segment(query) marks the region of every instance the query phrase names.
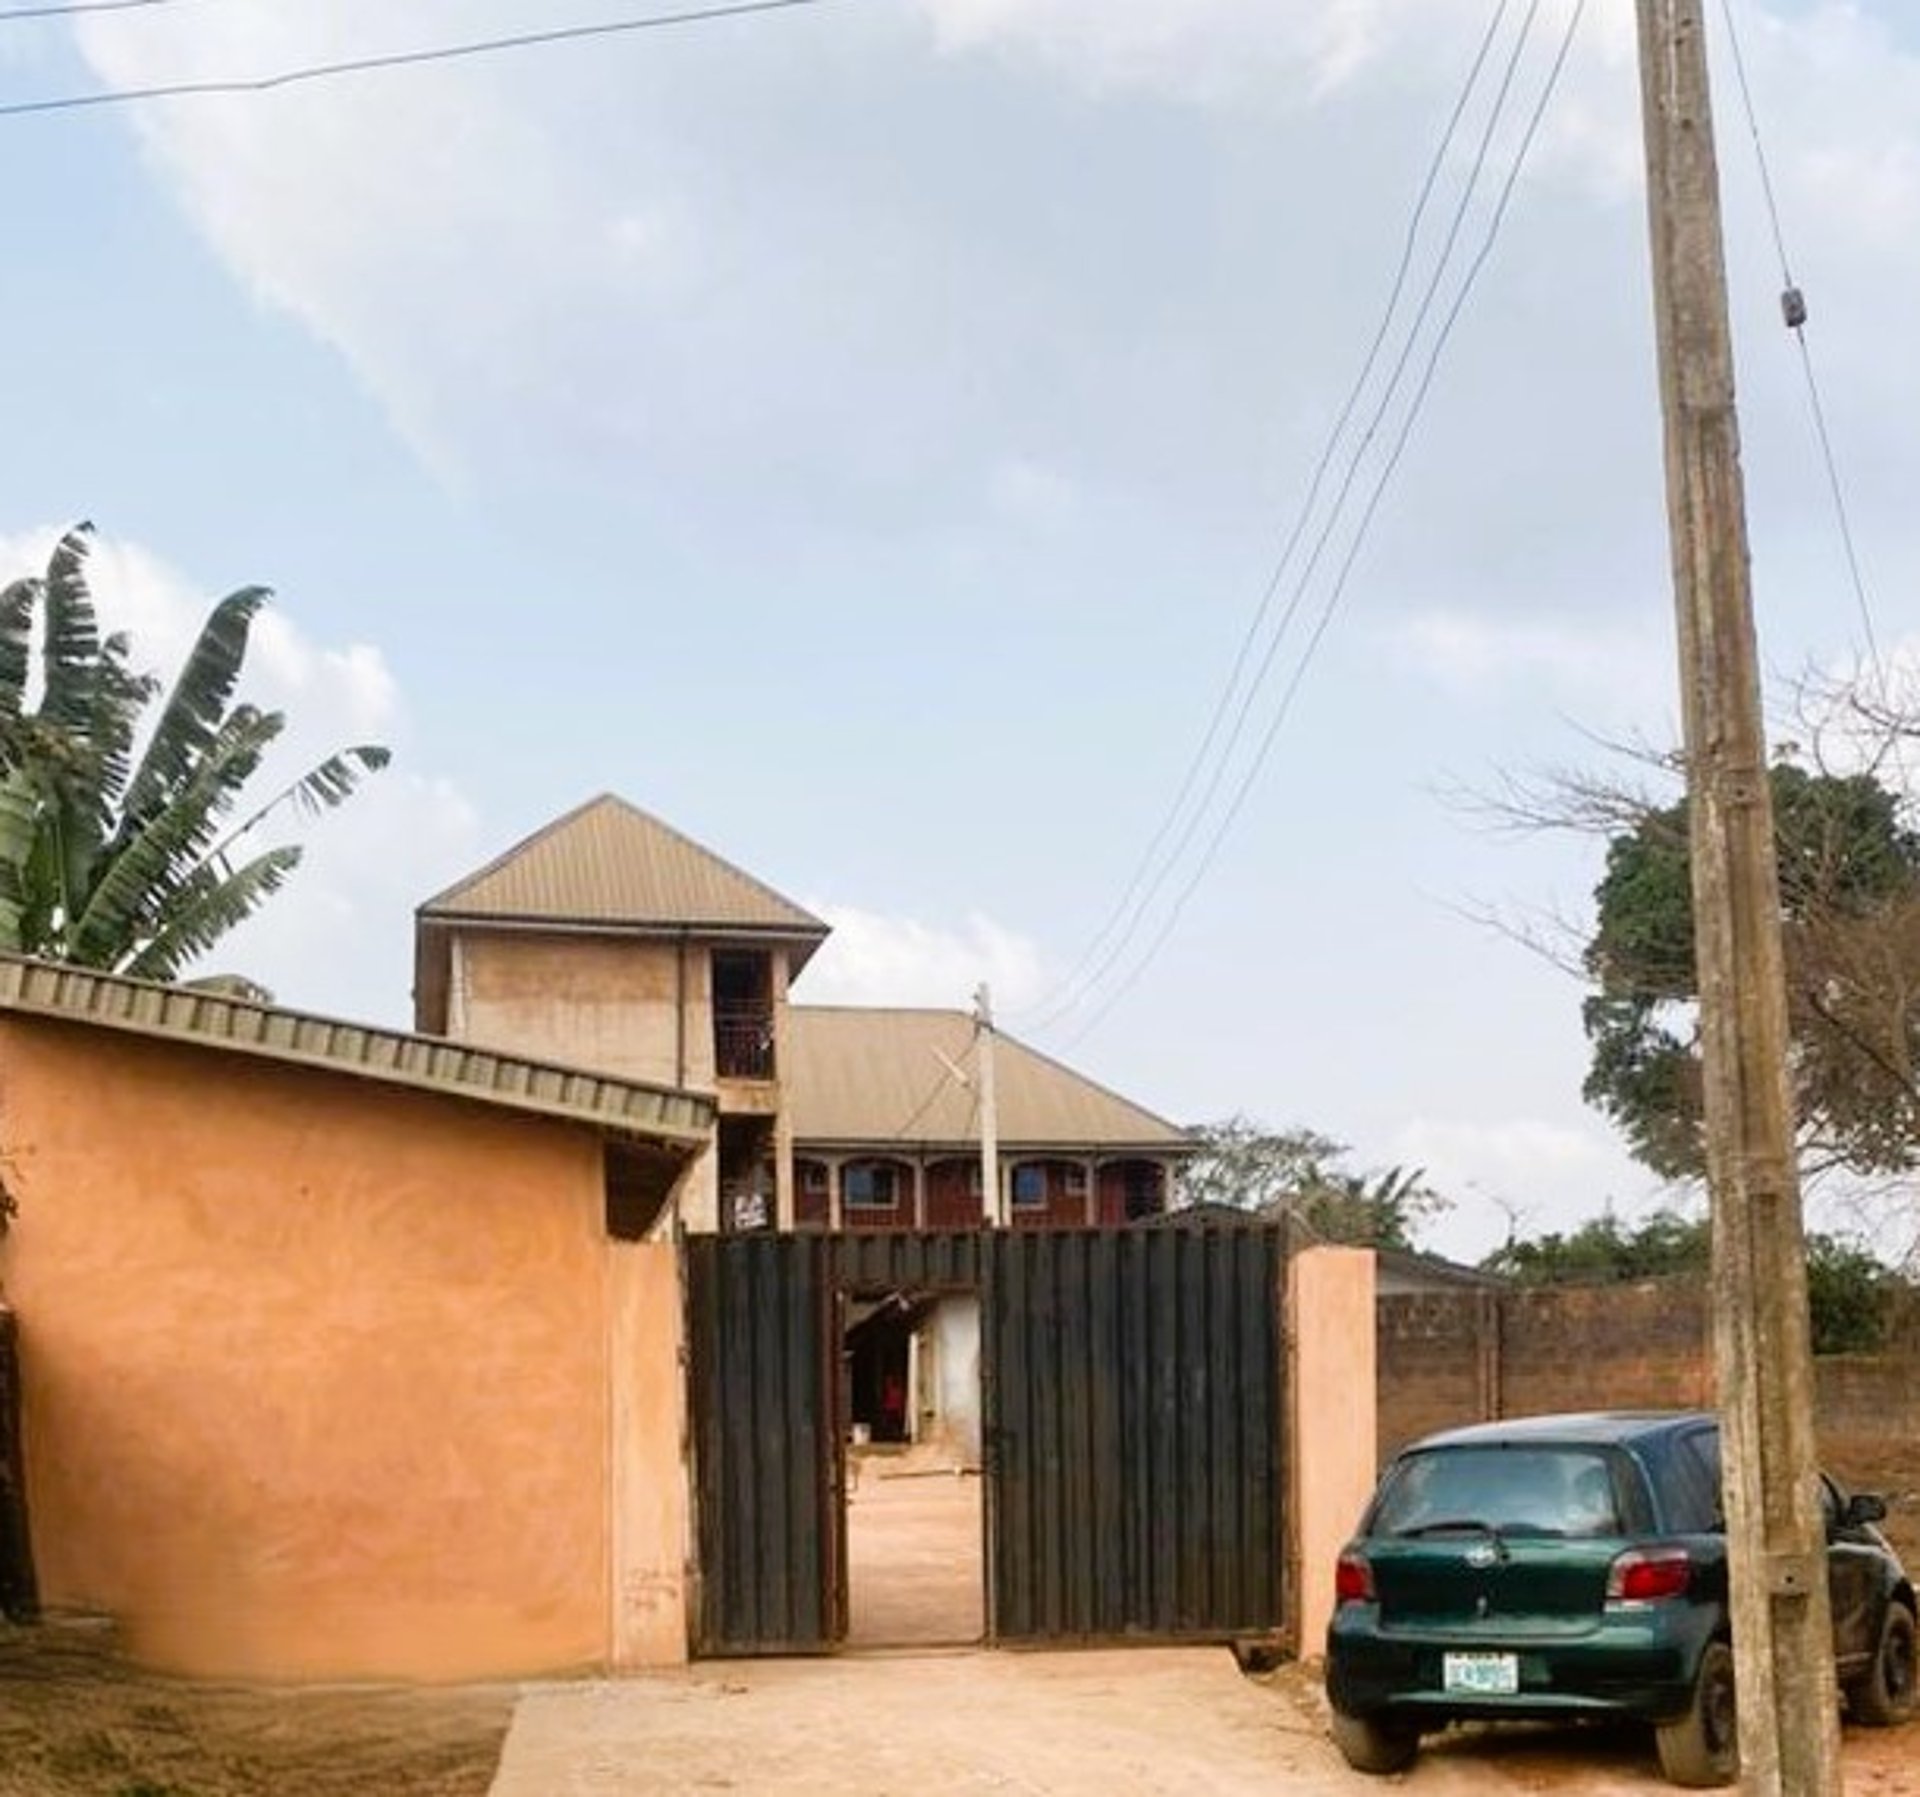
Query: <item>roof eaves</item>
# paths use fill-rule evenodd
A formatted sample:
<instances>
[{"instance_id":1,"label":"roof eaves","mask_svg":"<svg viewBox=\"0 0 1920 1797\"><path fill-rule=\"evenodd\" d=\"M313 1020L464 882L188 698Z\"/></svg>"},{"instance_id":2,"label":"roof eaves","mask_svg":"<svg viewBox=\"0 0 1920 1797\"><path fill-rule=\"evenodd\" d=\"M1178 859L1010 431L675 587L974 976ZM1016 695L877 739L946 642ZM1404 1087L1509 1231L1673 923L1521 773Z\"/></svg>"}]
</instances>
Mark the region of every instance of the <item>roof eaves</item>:
<instances>
[{"instance_id":1,"label":"roof eaves","mask_svg":"<svg viewBox=\"0 0 1920 1797\"><path fill-rule=\"evenodd\" d=\"M745 923L738 921L647 922L628 919L530 914L504 914L482 911L436 910L429 913L423 907L419 913L421 920L434 926L461 925L506 933L517 932L563 933L664 938L761 940L770 937L810 942L824 941L831 927L823 923Z\"/></svg>"},{"instance_id":2,"label":"roof eaves","mask_svg":"<svg viewBox=\"0 0 1920 1797\"><path fill-rule=\"evenodd\" d=\"M1199 1144L1189 1140L1168 1141L1115 1139L1096 1141L1072 1139L1027 1140L1003 1137L998 1140L998 1157L1003 1161L1017 1158L1050 1159L1138 1157L1180 1157L1197 1151ZM940 1138L849 1136L795 1136L795 1152L883 1155L957 1155L977 1157L981 1149L978 1137Z\"/></svg>"},{"instance_id":3,"label":"roof eaves","mask_svg":"<svg viewBox=\"0 0 1920 1797\"><path fill-rule=\"evenodd\" d=\"M0 956L0 1012L103 1027L152 1040L233 1052L290 1065L301 1065L579 1123L621 1135L669 1140L692 1148L706 1143L717 1106L708 1095L612 1078L579 1069L521 1059L448 1041L320 1017L220 995L14 956Z\"/></svg>"}]
</instances>

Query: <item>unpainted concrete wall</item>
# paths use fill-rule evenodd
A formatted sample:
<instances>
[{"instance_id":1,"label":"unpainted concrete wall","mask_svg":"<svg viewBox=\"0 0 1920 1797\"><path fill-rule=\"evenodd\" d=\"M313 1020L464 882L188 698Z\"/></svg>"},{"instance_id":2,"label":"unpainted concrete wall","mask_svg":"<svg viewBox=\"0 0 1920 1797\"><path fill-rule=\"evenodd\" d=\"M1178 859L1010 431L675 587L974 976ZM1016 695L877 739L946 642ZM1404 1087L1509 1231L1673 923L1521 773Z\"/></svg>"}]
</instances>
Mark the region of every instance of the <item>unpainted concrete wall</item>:
<instances>
[{"instance_id":1,"label":"unpainted concrete wall","mask_svg":"<svg viewBox=\"0 0 1920 1797\"><path fill-rule=\"evenodd\" d=\"M449 1033L466 1042L653 1083L711 1091L715 1084L710 955L704 946L663 941L462 930L456 938Z\"/></svg>"},{"instance_id":2,"label":"unpainted concrete wall","mask_svg":"<svg viewBox=\"0 0 1920 1797\"><path fill-rule=\"evenodd\" d=\"M0 1136L21 1214L0 1252L0 1281L19 1316L30 1518L44 1602L110 1612L137 1658L179 1672L273 1678L473 1678L591 1666L609 1658L610 1327L600 1148L593 1133L355 1080L55 1023L0 1023Z\"/></svg>"}]
</instances>

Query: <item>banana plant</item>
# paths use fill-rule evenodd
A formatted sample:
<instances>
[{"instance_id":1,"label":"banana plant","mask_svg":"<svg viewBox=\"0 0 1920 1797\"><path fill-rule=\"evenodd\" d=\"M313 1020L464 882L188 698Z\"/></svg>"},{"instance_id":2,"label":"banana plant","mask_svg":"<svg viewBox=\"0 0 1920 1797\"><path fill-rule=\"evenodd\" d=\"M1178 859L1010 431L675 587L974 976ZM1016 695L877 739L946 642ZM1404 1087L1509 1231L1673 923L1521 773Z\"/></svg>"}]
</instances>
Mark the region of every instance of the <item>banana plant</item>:
<instances>
[{"instance_id":1,"label":"banana plant","mask_svg":"<svg viewBox=\"0 0 1920 1797\"><path fill-rule=\"evenodd\" d=\"M235 701L253 622L271 595L263 587L244 587L215 603L170 690L135 666L124 634L102 636L85 575L92 528L81 524L60 538L42 574L0 588L0 949L171 983L284 884L302 858L297 843L257 847L259 826L289 807L309 817L340 805L389 760L388 749L367 743L341 749L261 801L249 803L249 783L285 727L284 715Z\"/></svg>"}]
</instances>

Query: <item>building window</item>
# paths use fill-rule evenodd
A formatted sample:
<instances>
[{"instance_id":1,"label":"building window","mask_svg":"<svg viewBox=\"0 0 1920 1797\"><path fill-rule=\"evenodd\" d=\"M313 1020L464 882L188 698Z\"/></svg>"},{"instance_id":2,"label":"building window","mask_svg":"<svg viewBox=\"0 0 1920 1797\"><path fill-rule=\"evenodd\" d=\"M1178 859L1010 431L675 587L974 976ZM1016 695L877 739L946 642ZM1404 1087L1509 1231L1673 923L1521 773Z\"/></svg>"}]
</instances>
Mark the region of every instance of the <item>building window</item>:
<instances>
[{"instance_id":1,"label":"building window","mask_svg":"<svg viewBox=\"0 0 1920 1797\"><path fill-rule=\"evenodd\" d=\"M1077 1164L1068 1164L1064 1170L1064 1193L1069 1198L1085 1198L1087 1186L1087 1174L1084 1166Z\"/></svg>"},{"instance_id":2,"label":"building window","mask_svg":"<svg viewBox=\"0 0 1920 1797\"><path fill-rule=\"evenodd\" d=\"M829 1190L829 1169L824 1162L812 1160L801 1160L796 1163L799 1189L809 1195L823 1195Z\"/></svg>"},{"instance_id":3,"label":"building window","mask_svg":"<svg viewBox=\"0 0 1920 1797\"><path fill-rule=\"evenodd\" d=\"M1012 1176L1012 1201L1015 1206L1028 1208L1045 1207L1048 1202L1047 1167L1036 1162L1015 1166Z\"/></svg>"},{"instance_id":4,"label":"building window","mask_svg":"<svg viewBox=\"0 0 1920 1797\"><path fill-rule=\"evenodd\" d=\"M1139 1221L1161 1214L1164 1208L1163 1174L1161 1169L1155 1162L1124 1162L1122 1175L1125 1213L1128 1222Z\"/></svg>"},{"instance_id":5,"label":"building window","mask_svg":"<svg viewBox=\"0 0 1920 1797\"><path fill-rule=\"evenodd\" d=\"M898 1202L897 1169L888 1163L856 1163L846 1167L843 1172L843 1199L848 1210L895 1210Z\"/></svg>"}]
</instances>

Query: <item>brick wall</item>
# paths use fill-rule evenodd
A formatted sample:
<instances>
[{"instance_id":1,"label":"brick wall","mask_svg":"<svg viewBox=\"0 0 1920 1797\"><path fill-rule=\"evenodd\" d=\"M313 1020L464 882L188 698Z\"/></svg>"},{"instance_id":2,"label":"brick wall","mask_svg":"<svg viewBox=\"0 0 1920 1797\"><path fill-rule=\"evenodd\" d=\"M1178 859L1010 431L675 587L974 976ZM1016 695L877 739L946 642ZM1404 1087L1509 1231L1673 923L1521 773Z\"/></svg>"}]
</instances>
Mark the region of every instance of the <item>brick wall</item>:
<instances>
[{"instance_id":1,"label":"brick wall","mask_svg":"<svg viewBox=\"0 0 1920 1797\"><path fill-rule=\"evenodd\" d=\"M1693 1280L1622 1285L1385 1295L1377 1303L1379 1438L1382 1455L1431 1430L1499 1417L1590 1409L1702 1407L1713 1402L1711 1316L1706 1288ZM1878 1355L1822 1357L1816 1364L1817 1423L1824 1441L1903 1438L1920 1444L1920 1344L1903 1342Z\"/></svg>"},{"instance_id":2,"label":"brick wall","mask_svg":"<svg viewBox=\"0 0 1920 1797\"><path fill-rule=\"evenodd\" d=\"M1713 1395L1710 1305L1703 1283L1683 1281L1581 1288L1382 1295L1376 1304L1378 1447L1383 1460L1411 1440L1436 1430L1499 1417L1593 1408L1706 1407ZM1900 1320L1887 1347L1877 1354L1822 1357L1815 1361L1815 1418L1824 1467L1851 1488L1884 1494L1891 1507L1886 1529L1911 1566L1920 1563L1920 1317Z\"/></svg>"},{"instance_id":3,"label":"brick wall","mask_svg":"<svg viewBox=\"0 0 1920 1797\"><path fill-rule=\"evenodd\" d=\"M1472 1291L1382 1296L1376 1304L1376 1362L1379 1448L1384 1458L1408 1440L1437 1429L1498 1415L1497 1384L1500 1293Z\"/></svg>"},{"instance_id":4,"label":"brick wall","mask_svg":"<svg viewBox=\"0 0 1920 1797\"><path fill-rule=\"evenodd\" d=\"M1502 1293L1501 1403L1504 1415L1523 1415L1561 1410L1691 1408L1712 1402L1711 1322L1703 1288L1695 1283L1660 1282L1614 1286L1549 1288Z\"/></svg>"},{"instance_id":5,"label":"brick wall","mask_svg":"<svg viewBox=\"0 0 1920 1797\"><path fill-rule=\"evenodd\" d=\"M1816 1412L1822 1439L1844 1442L1887 1442L1899 1439L1920 1444L1920 1365L1912 1348L1881 1354L1824 1357L1816 1361Z\"/></svg>"}]
</instances>

